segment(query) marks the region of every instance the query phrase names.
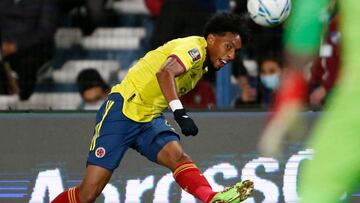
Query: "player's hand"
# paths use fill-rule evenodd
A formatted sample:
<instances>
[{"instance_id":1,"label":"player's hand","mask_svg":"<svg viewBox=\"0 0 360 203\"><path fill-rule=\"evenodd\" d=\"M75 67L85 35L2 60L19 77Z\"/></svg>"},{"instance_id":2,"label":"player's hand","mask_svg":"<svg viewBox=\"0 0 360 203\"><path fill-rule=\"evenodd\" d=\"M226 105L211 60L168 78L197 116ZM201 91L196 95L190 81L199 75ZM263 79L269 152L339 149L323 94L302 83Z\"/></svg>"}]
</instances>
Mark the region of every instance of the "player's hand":
<instances>
[{"instance_id":1,"label":"player's hand","mask_svg":"<svg viewBox=\"0 0 360 203\"><path fill-rule=\"evenodd\" d=\"M301 121L300 112L304 109L305 102L307 95L307 83L304 78L300 71L290 69L283 72L281 84L276 94L271 111L268 118L265 128L261 136L259 144L259 150L261 154L265 156L276 157L281 155L282 151L284 138L288 136L294 136L298 132L293 129L295 127L302 127L300 121Z\"/></svg>"},{"instance_id":2,"label":"player's hand","mask_svg":"<svg viewBox=\"0 0 360 203\"><path fill-rule=\"evenodd\" d=\"M173 112L175 121L176 121L181 129L182 133L186 136L194 136L198 134L198 128L195 123L186 113L185 109L178 109Z\"/></svg>"},{"instance_id":3,"label":"player's hand","mask_svg":"<svg viewBox=\"0 0 360 203\"><path fill-rule=\"evenodd\" d=\"M309 97L309 101L310 105L314 108L320 108L323 103L326 96L327 92L324 86L322 85L313 90Z\"/></svg>"}]
</instances>

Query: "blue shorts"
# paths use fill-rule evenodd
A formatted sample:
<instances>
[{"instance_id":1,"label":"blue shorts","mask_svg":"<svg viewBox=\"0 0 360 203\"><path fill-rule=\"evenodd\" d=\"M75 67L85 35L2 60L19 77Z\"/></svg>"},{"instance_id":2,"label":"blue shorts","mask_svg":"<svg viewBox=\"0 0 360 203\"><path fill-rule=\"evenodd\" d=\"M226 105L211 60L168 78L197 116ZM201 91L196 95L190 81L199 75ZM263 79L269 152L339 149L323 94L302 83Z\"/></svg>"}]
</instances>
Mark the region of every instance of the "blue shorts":
<instances>
[{"instance_id":1,"label":"blue shorts","mask_svg":"<svg viewBox=\"0 0 360 203\"><path fill-rule=\"evenodd\" d=\"M157 155L162 148L168 143L172 141L179 141L180 137L168 123L163 115L160 116L147 123L140 123L129 119L122 113L123 99L120 94L116 93L109 95L97 113L96 120L96 124L93 138L90 146L90 150L88 156L87 164L93 165L97 165L112 171L117 168L126 151L129 147L134 149L153 162L157 162Z\"/></svg>"}]
</instances>

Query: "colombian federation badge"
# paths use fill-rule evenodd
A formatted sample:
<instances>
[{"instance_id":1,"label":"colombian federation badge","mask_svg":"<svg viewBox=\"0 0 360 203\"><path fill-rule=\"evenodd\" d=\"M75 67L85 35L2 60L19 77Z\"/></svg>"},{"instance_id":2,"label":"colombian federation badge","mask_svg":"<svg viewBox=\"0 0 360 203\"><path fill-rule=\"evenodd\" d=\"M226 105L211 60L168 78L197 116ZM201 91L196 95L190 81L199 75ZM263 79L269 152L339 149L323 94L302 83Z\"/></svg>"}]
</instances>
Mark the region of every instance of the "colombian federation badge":
<instances>
[{"instance_id":1,"label":"colombian federation badge","mask_svg":"<svg viewBox=\"0 0 360 203\"><path fill-rule=\"evenodd\" d=\"M104 148L102 147L98 147L95 151L95 156L98 158L103 158L105 156L106 152Z\"/></svg>"}]
</instances>

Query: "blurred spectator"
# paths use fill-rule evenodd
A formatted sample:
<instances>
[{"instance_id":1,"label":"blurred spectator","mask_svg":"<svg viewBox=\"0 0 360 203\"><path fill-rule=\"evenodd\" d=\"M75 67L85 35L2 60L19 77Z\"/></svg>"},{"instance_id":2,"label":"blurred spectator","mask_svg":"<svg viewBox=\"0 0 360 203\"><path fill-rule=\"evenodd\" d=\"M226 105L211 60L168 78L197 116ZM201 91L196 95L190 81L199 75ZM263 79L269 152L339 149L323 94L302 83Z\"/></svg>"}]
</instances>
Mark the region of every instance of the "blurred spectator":
<instances>
[{"instance_id":1,"label":"blurred spectator","mask_svg":"<svg viewBox=\"0 0 360 203\"><path fill-rule=\"evenodd\" d=\"M234 76L236 79L240 92L239 96L235 100L233 106L237 108L240 107L247 107L258 104L258 97L256 88L256 84L254 82L253 78L249 76L248 72L243 63L243 61L241 57L237 56L233 63L233 67L232 71Z\"/></svg>"},{"instance_id":2,"label":"blurred spectator","mask_svg":"<svg viewBox=\"0 0 360 203\"><path fill-rule=\"evenodd\" d=\"M144 2L150 14L148 17L143 18L143 26L146 30L146 34L142 41L142 45L141 46L145 53L146 52L150 51L153 47L153 41L154 35L156 35L154 32L155 27L159 17L161 9L163 5L166 0L144 0Z\"/></svg>"},{"instance_id":3,"label":"blurred spectator","mask_svg":"<svg viewBox=\"0 0 360 203\"><path fill-rule=\"evenodd\" d=\"M259 64L260 68L260 72L259 76L260 80L258 89L259 99L261 104L266 106L270 105L273 98L275 92L279 85L282 71L282 61L275 57L266 57L261 60Z\"/></svg>"},{"instance_id":4,"label":"blurred spectator","mask_svg":"<svg viewBox=\"0 0 360 203\"><path fill-rule=\"evenodd\" d=\"M312 68L312 73L310 81L310 90L309 103L311 108L317 109L321 107L324 103L328 94L329 94L335 83L338 76L340 62L339 57L340 52L339 48L340 38L340 33L337 28L338 16L337 14L331 21L325 38L325 42L322 47L320 55L315 61Z\"/></svg>"},{"instance_id":5,"label":"blurred spectator","mask_svg":"<svg viewBox=\"0 0 360 203\"><path fill-rule=\"evenodd\" d=\"M238 68L242 66L238 72L234 74L237 80L240 90L240 96L236 99L234 103L234 107L259 107L261 106L268 107L272 100L275 92L278 87L281 75L282 69L282 61L276 57L269 56L262 58L259 62L259 74L256 78L249 76L249 75L246 69L243 65L239 65L240 61L233 64Z\"/></svg>"},{"instance_id":6,"label":"blurred spectator","mask_svg":"<svg viewBox=\"0 0 360 203\"><path fill-rule=\"evenodd\" d=\"M99 73L96 69L93 69L89 68L91 69L86 69L80 72L78 76L77 77L77 83L79 91L80 94L83 100L81 105L80 106L81 109L90 110L97 110L107 96L110 91L110 87L103 79Z\"/></svg>"},{"instance_id":7,"label":"blurred spectator","mask_svg":"<svg viewBox=\"0 0 360 203\"><path fill-rule=\"evenodd\" d=\"M8 64L1 61L0 62L0 95L11 95L18 94L19 91L16 79L14 76L13 72Z\"/></svg>"},{"instance_id":8,"label":"blurred spectator","mask_svg":"<svg viewBox=\"0 0 360 203\"><path fill-rule=\"evenodd\" d=\"M54 34L57 26L58 18L58 9L56 0L0 0L0 20L1 50L3 59L16 73L18 78L19 94L21 100L26 100L30 97L34 90L37 79L37 73L42 66L52 58L54 49Z\"/></svg>"},{"instance_id":9,"label":"blurred spectator","mask_svg":"<svg viewBox=\"0 0 360 203\"><path fill-rule=\"evenodd\" d=\"M235 101L234 106L237 107L250 107L258 104L258 100L257 93L258 95L256 88L252 86L251 85L249 82L249 78L246 76L240 76L237 80L240 90L240 95Z\"/></svg>"},{"instance_id":10,"label":"blurred spectator","mask_svg":"<svg viewBox=\"0 0 360 203\"><path fill-rule=\"evenodd\" d=\"M261 75L263 60L270 55L277 55L282 52L283 48L282 41L283 25L272 27L266 27L258 25L251 20L247 11L247 1L237 0L231 0L231 8L233 12L242 16L246 19L251 35L249 43L242 51L242 57L247 59L259 61L259 75L255 78L250 76L247 73L236 76L240 90L240 94L234 103L234 107L252 107L267 106L271 99L273 90L265 86L264 82L271 83L271 79L273 83L277 76L274 75L270 76ZM278 60L274 58L273 65L278 64ZM267 68L268 64L267 62L264 67ZM261 81L261 77L263 78L263 82Z\"/></svg>"},{"instance_id":11,"label":"blurred spectator","mask_svg":"<svg viewBox=\"0 0 360 203\"><path fill-rule=\"evenodd\" d=\"M200 79L195 88L185 95L180 98L182 103L183 103L186 108L211 109L210 108L216 107L216 98L215 93L213 87L210 82L204 79Z\"/></svg>"},{"instance_id":12,"label":"blurred spectator","mask_svg":"<svg viewBox=\"0 0 360 203\"><path fill-rule=\"evenodd\" d=\"M153 17L157 17L159 14L162 6L165 1L166 0L144 0L146 6L150 12Z\"/></svg>"},{"instance_id":13,"label":"blurred spectator","mask_svg":"<svg viewBox=\"0 0 360 203\"><path fill-rule=\"evenodd\" d=\"M89 35L98 27L104 27L115 24L113 17L113 12L110 10L106 10L105 7L108 0L58 0L60 8L62 14L69 15L71 20L70 24L74 27L79 27L84 35Z\"/></svg>"}]
</instances>

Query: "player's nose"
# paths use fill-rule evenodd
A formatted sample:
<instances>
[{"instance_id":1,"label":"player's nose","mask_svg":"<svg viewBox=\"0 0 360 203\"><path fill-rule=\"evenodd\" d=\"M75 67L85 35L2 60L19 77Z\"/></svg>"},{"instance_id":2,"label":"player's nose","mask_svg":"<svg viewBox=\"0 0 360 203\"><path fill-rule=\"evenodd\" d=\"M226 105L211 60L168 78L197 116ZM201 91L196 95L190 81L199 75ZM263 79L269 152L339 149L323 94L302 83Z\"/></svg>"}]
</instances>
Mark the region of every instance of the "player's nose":
<instances>
[{"instance_id":1,"label":"player's nose","mask_svg":"<svg viewBox=\"0 0 360 203\"><path fill-rule=\"evenodd\" d=\"M228 52L228 56L227 56L229 61L231 61L235 59L235 50L233 49Z\"/></svg>"}]
</instances>

